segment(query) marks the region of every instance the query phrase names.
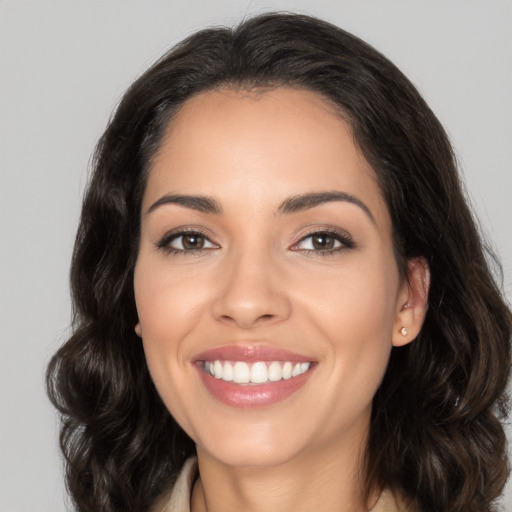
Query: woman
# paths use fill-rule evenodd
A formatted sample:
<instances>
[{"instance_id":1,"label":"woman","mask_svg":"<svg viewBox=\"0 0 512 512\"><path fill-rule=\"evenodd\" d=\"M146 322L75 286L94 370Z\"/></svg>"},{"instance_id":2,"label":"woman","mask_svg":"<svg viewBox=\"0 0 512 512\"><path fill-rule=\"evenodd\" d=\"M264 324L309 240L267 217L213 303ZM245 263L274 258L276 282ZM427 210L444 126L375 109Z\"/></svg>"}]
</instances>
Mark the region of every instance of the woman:
<instances>
[{"instance_id":1,"label":"woman","mask_svg":"<svg viewBox=\"0 0 512 512\"><path fill-rule=\"evenodd\" d=\"M78 510L228 511L237 510L491 511L508 475L505 438L500 421L505 415L512 318L486 263L484 247L461 190L450 144L440 124L411 83L383 56L350 34L314 18L285 14L267 14L247 20L235 29L209 29L190 36L156 63L129 88L98 146L93 175L84 201L71 275L75 312L75 333L52 359L47 373L50 397L63 416L61 443L67 463L67 484Z\"/></svg>"}]
</instances>

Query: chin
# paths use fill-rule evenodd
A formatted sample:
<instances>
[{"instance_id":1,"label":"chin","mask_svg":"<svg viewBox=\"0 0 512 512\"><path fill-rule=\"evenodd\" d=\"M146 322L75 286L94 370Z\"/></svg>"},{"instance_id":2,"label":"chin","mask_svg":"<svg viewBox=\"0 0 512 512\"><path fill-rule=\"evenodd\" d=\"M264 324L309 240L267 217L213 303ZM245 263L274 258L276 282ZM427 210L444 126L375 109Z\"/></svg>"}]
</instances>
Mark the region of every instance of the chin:
<instances>
[{"instance_id":1,"label":"chin","mask_svg":"<svg viewBox=\"0 0 512 512\"><path fill-rule=\"evenodd\" d=\"M238 424L235 428L221 428L221 433L210 427L205 437L198 440L197 444L199 456L204 453L225 465L236 467L266 467L277 466L290 461L302 451L307 442L302 436L290 435L290 431L282 426L277 426L267 422L262 424L254 424L246 426ZM292 428L295 434L299 434L298 428Z\"/></svg>"}]
</instances>

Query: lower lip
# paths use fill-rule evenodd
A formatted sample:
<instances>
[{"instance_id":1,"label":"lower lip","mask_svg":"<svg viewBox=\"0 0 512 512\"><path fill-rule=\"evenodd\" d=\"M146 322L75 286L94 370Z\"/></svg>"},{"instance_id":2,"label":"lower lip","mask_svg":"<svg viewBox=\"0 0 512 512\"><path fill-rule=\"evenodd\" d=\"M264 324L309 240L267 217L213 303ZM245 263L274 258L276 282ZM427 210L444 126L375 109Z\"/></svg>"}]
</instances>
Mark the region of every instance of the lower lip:
<instances>
[{"instance_id":1,"label":"lower lip","mask_svg":"<svg viewBox=\"0 0 512 512\"><path fill-rule=\"evenodd\" d=\"M225 404L233 407L246 408L262 408L279 402L284 400L300 389L306 383L310 376L314 367L313 366L305 373L286 380L283 379L275 382L270 382L262 384L252 384L242 385L231 382L227 382L221 379L217 379L204 371L203 368L198 367L198 371L201 379L204 385L214 398Z\"/></svg>"}]
</instances>

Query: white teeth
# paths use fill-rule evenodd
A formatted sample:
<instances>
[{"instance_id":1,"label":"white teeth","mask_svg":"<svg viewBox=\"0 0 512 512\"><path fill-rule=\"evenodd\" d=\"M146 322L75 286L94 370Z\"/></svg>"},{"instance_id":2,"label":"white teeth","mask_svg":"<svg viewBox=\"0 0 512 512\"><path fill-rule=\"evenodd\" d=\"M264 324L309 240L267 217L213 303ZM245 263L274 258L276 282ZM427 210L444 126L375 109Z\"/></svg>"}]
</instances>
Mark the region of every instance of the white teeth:
<instances>
[{"instance_id":1,"label":"white teeth","mask_svg":"<svg viewBox=\"0 0 512 512\"><path fill-rule=\"evenodd\" d=\"M301 373L301 363L297 363L293 368L292 375L293 378Z\"/></svg>"},{"instance_id":2,"label":"white teeth","mask_svg":"<svg viewBox=\"0 0 512 512\"><path fill-rule=\"evenodd\" d=\"M226 362L225 364L224 362L223 373L223 380L228 382L233 381L234 377L233 366L230 362Z\"/></svg>"},{"instance_id":3,"label":"white teeth","mask_svg":"<svg viewBox=\"0 0 512 512\"><path fill-rule=\"evenodd\" d=\"M250 372L248 364L244 362L239 361L234 364L233 373L234 376L233 381L236 383L249 383L250 379Z\"/></svg>"},{"instance_id":4,"label":"white teeth","mask_svg":"<svg viewBox=\"0 0 512 512\"><path fill-rule=\"evenodd\" d=\"M266 364L263 362L257 362L252 365L250 377L250 381L257 384L266 382L268 379L268 372Z\"/></svg>"},{"instance_id":5,"label":"white teeth","mask_svg":"<svg viewBox=\"0 0 512 512\"><path fill-rule=\"evenodd\" d=\"M283 377L283 371L282 367L280 363L276 361L274 361L269 365L268 372L268 379L272 382L278 381L282 379Z\"/></svg>"},{"instance_id":6,"label":"white teeth","mask_svg":"<svg viewBox=\"0 0 512 512\"><path fill-rule=\"evenodd\" d=\"M215 360L215 361L204 361L204 371L217 379L221 379L227 382L233 381L238 384L261 384L269 382L276 382L283 379L287 380L307 372L312 364L309 362L297 363L276 361L268 362L259 361L251 364L241 361L234 362Z\"/></svg>"},{"instance_id":7,"label":"white teeth","mask_svg":"<svg viewBox=\"0 0 512 512\"><path fill-rule=\"evenodd\" d=\"M220 379L222 379L223 375L223 366L220 361L216 360L214 364L214 374L215 378Z\"/></svg>"},{"instance_id":8,"label":"white teeth","mask_svg":"<svg viewBox=\"0 0 512 512\"><path fill-rule=\"evenodd\" d=\"M291 362L286 362L283 366L283 379L287 380L291 378L292 376L292 368L293 366Z\"/></svg>"}]
</instances>

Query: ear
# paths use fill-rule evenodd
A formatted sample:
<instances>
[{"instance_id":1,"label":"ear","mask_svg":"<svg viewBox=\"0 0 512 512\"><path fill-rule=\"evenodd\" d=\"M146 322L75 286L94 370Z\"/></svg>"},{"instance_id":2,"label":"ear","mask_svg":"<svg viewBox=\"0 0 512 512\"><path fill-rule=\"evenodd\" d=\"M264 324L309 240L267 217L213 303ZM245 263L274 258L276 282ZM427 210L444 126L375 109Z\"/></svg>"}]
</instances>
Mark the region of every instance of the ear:
<instances>
[{"instance_id":1,"label":"ear","mask_svg":"<svg viewBox=\"0 0 512 512\"><path fill-rule=\"evenodd\" d=\"M417 257L409 260L407 264L407 276L404 278L399 291L395 318L392 337L392 342L393 346L402 346L408 344L416 338L420 331L424 321L428 307L428 295L430 283L430 272L428 264L424 257Z\"/></svg>"},{"instance_id":2,"label":"ear","mask_svg":"<svg viewBox=\"0 0 512 512\"><path fill-rule=\"evenodd\" d=\"M134 329L136 334L140 337L142 337L142 332L141 327L139 321L135 326L135 328Z\"/></svg>"}]
</instances>

